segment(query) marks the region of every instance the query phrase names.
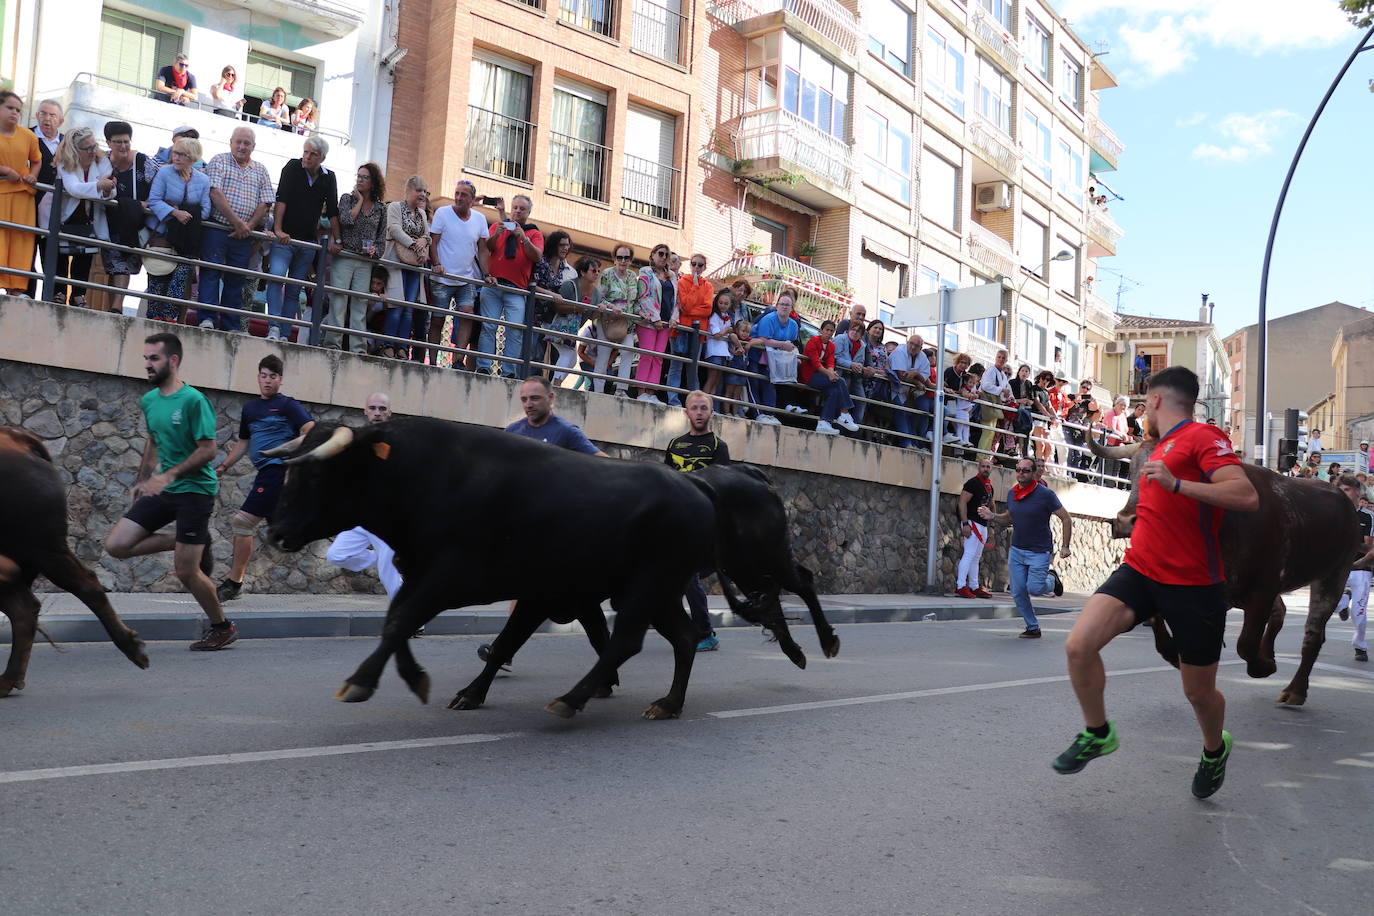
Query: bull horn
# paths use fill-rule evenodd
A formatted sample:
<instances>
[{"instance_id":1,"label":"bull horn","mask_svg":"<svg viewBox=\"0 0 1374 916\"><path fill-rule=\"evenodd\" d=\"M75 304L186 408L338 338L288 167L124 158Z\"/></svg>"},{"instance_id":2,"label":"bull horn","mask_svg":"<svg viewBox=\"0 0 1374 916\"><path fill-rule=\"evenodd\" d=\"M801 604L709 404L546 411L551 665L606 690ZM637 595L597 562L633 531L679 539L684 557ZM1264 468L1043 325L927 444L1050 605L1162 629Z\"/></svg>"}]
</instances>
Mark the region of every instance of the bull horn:
<instances>
[{"instance_id":1,"label":"bull horn","mask_svg":"<svg viewBox=\"0 0 1374 916\"><path fill-rule=\"evenodd\" d=\"M303 443L306 437L304 434L296 438L276 447L266 450L261 453L264 457L281 457L295 452Z\"/></svg>"},{"instance_id":2,"label":"bull horn","mask_svg":"<svg viewBox=\"0 0 1374 916\"><path fill-rule=\"evenodd\" d=\"M1140 448L1143 443L1117 446L1108 446L1100 444L1089 435L1087 444L1091 452L1097 457L1106 459L1125 460L1131 458Z\"/></svg>"},{"instance_id":3,"label":"bull horn","mask_svg":"<svg viewBox=\"0 0 1374 916\"><path fill-rule=\"evenodd\" d=\"M352 443L354 435L353 431L350 427L342 426L335 429L329 439L305 455L290 459L286 463L291 464L309 461L321 461L337 456Z\"/></svg>"}]
</instances>

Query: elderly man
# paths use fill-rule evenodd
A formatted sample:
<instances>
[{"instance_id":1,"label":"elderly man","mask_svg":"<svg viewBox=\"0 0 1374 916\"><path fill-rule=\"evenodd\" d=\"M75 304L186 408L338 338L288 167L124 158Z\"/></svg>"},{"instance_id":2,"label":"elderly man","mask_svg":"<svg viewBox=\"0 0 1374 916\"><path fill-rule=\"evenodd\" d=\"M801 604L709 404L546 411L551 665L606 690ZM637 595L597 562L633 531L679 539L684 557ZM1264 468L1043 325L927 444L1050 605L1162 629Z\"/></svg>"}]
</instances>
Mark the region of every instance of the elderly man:
<instances>
[{"instance_id":1,"label":"elderly man","mask_svg":"<svg viewBox=\"0 0 1374 916\"><path fill-rule=\"evenodd\" d=\"M934 402L931 394L930 361L924 351L924 341L920 334L911 334L905 346L893 351L889 361L889 367L903 384L901 391L907 393L906 397L899 399L899 406L904 402L909 406L926 413L912 414L899 410L895 412L894 420L898 431L910 437L914 430L915 439L908 438L907 447L929 448L928 439Z\"/></svg>"},{"instance_id":2,"label":"elderly man","mask_svg":"<svg viewBox=\"0 0 1374 916\"><path fill-rule=\"evenodd\" d=\"M253 246L250 233L260 226L275 199L272 181L264 165L252 159L256 141L253 129L247 126L234 128L230 140L231 152L218 154L211 159L206 171L211 184L210 196L214 210L202 241L202 260L208 263L199 269L198 299L201 303L229 308L241 308L245 275L220 270L208 265L223 264L238 268L247 268ZM226 330L241 330L243 326L241 316L215 312L201 312L199 327Z\"/></svg>"},{"instance_id":3,"label":"elderly man","mask_svg":"<svg viewBox=\"0 0 1374 916\"><path fill-rule=\"evenodd\" d=\"M862 327L866 327L866 317L867 313L864 305L856 303L851 308L848 317L839 322L835 335L837 340L843 339L852 323L856 323Z\"/></svg>"},{"instance_id":4,"label":"elderly man","mask_svg":"<svg viewBox=\"0 0 1374 916\"><path fill-rule=\"evenodd\" d=\"M38 138L41 164L37 179L38 183L50 185L54 182L56 175L55 153L64 136L59 130L64 121L64 113L61 103L53 98L39 102L36 113L36 122L31 129ZM41 229L46 229L50 223L51 198L44 190L37 190L35 196L37 211L37 226ZM35 246L37 258L41 265L46 247L40 243ZM36 291L37 280L29 280L29 295Z\"/></svg>"},{"instance_id":5,"label":"elderly man","mask_svg":"<svg viewBox=\"0 0 1374 916\"><path fill-rule=\"evenodd\" d=\"M470 180L459 180L455 187L453 204L437 211L430 225L433 257L433 275L430 280L433 306L456 309L450 340L451 344L463 351L469 347L473 321L467 317L473 314L476 298L477 284L463 280L482 281L488 277L490 252L483 242L491 236L486 217L471 208L477 197L475 186Z\"/></svg>"},{"instance_id":6,"label":"elderly man","mask_svg":"<svg viewBox=\"0 0 1374 916\"><path fill-rule=\"evenodd\" d=\"M480 313L483 317L511 322L523 322L533 266L542 258L544 238L537 226L527 221L532 208L532 200L526 194L513 196L510 213L506 211L504 199L497 197L498 224L492 226L486 245L490 253L489 272L495 283L481 292ZM524 334L520 328L507 326L504 333L504 353L497 354L497 325L484 322L480 332L480 353L501 355L514 359L520 358L523 352ZM497 374L514 377L522 370L518 363L504 362L492 371L493 361L489 356L479 356L476 361L478 372L490 370Z\"/></svg>"},{"instance_id":7,"label":"elderly man","mask_svg":"<svg viewBox=\"0 0 1374 916\"><path fill-rule=\"evenodd\" d=\"M1011 398L1010 373L1007 365L1008 353L1005 349L997 350L993 364L987 367L982 379L979 396L980 400L989 404L1000 405ZM992 427L1004 425L1005 415L1001 409L985 407L981 412L981 424L990 428L980 429L977 444L978 448L984 452L991 451L996 433Z\"/></svg>"},{"instance_id":8,"label":"elderly man","mask_svg":"<svg viewBox=\"0 0 1374 916\"><path fill-rule=\"evenodd\" d=\"M326 553L326 561L357 573L376 565L379 578L389 600L395 596L403 581L394 564L394 551L383 541L364 528L356 527L339 534L331 544ZM378 392L370 395L364 408L364 414L369 424L383 423L391 418L389 398L385 393Z\"/></svg>"},{"instance_id":9,"label":"elderly man","mask_svg":"<svg viewBox=\"0 0 1374 916\"><path fill-rule=\"evenodd\" d=\"M269 261L269 272L277 276L300 280L306 277L315 257L315 250L291 242L317 242L320 234L319 225L322 215L329 220L329 252L336 255L340 250L341 226L339 221L338 196L335 174L322 165L328 153L328 143L317 135L305 139L301 158L287 161L281 172L274 207L274 234L278 241L273 244ZM300 286L292 285L290 294L285 294L283 281L270 281L266 290L269 315L295 319L298 310ZM278 340L283 336L281 323L271 323L267 339Z\"/></svg>"}]
</instances>

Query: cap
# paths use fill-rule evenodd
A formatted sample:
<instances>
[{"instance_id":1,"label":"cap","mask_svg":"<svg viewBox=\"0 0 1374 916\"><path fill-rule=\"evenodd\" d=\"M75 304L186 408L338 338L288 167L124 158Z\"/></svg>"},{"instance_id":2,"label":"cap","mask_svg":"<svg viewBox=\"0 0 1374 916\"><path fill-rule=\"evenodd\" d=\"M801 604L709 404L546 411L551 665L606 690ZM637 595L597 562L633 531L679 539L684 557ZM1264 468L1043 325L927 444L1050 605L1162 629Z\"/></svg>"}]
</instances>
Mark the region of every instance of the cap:
<instances>
[{"instance_id":1,"label":"cap","mask_svg":"<svg viewBox=\"0 0 1374 916\"><path fill-rule=\"evenodd\" d=\"M174 139L183 136L189 136L194 139L199 139L199 134L198 129L188 125L184 125L175 129L172 134Z\"/></svg>"},{"instance_id":2,"label":"cap","mask_svg":"<svg viewBox=\"0 0 1374 916\"><path fill-rule=\"evenodd\" d=\"M1369 441L1367 440L1361 440L1359 444L1362 445L1369 445Z\"/></svg>"}]
</instances>

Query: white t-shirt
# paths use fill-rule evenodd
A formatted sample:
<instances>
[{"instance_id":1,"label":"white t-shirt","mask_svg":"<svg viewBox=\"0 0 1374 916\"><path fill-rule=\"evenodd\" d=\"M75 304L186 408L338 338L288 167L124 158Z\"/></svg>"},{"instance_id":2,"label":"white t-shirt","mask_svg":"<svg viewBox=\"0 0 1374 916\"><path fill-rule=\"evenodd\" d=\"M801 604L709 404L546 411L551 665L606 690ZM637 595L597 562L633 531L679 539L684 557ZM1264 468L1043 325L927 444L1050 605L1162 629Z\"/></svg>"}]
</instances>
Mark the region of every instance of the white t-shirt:
<instances>
[{"instance_id":1,"label":"white t-shirt","mask_svg":"<svg viewBox=\"0 0 1374 916\"><path fill-rule=\"evenodd\" d=\"M467 221L460 219L452 206L448 205L441 208L435 215L430 225L430 233L440 237L435 252L436 260L443 266L445 275L477 279L481 279L478 269L477 246L480 240L490 237L486 217L476 211L470 211Z\"/></svg>"},{"instance_id":2,"label":"white t-shirt","mask_svg":"<svg viewBox=\"0 0 1374 916\"><path fill-rule=\"evenodd\" d=\"M730 354L728 341L723 338L719 339L707 338L705 353L707 358L719 356L728 358ZM709 332L713 335L729 329L732 325L728 316L722 316L718 313L712 313L709 322Z\"/></svg>"}]
</instances>

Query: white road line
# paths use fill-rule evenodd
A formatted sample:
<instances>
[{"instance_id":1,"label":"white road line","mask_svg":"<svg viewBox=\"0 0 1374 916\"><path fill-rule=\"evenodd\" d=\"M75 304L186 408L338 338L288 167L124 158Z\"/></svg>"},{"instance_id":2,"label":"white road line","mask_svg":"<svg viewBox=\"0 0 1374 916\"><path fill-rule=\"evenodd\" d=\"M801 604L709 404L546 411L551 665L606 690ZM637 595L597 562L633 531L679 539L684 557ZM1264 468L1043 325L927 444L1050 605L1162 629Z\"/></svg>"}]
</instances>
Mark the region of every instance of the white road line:
<instances>
[{"instance_id":1,"label":"white road line","mask_svg":"<svg viewBox=\"0 0 1374 916\"><path fill-rule=\"evenodd\" d=\"M511 732L425 738L343 745L307 747L201 756L16 771L0 772L0 783L12 783L85 776L249 763L384 751L485 743L524 736L519 732Z\"/></svg>"}]
</instances>

